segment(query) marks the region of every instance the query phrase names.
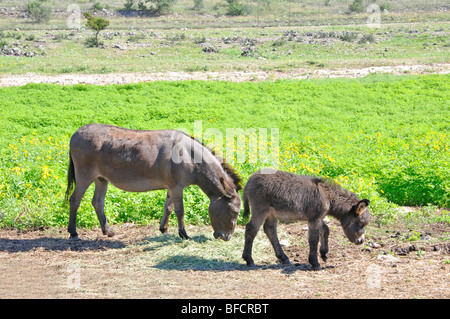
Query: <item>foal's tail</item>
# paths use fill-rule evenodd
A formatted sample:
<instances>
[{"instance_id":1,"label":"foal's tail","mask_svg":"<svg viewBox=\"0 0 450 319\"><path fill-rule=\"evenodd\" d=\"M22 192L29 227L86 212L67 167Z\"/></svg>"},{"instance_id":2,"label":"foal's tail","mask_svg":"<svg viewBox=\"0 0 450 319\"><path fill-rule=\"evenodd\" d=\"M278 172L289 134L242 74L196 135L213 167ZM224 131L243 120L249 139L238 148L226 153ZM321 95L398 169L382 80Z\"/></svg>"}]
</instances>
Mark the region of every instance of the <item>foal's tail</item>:
<instances>
[{"instance_id":1,"label":"foal's tail","mask_svg":"<svg viewBox=\"0 0 450 319\"><path fill-rule=\"evenodd\" d=\"M69 164L68 173L67 178L68 176L68 183L65 196L65 201L68 201L69 196L72 191L74 187L74 183L76 182L75 178L75 174L74 165L70 152L69 153L70 162Z\"/></svg>"},{"instance_id":2,"label":"foal's tail","mask_svg":"<svg viewBox=\"0 0 450 319\"><path fill-rule=\"evenodd\" d=\"M245 188L243 194L243 198L244 204L243 202L244 208L243 217L246 218L250 215L250 208L247 193L246 195Z\"/></svg>"}]
</instances>

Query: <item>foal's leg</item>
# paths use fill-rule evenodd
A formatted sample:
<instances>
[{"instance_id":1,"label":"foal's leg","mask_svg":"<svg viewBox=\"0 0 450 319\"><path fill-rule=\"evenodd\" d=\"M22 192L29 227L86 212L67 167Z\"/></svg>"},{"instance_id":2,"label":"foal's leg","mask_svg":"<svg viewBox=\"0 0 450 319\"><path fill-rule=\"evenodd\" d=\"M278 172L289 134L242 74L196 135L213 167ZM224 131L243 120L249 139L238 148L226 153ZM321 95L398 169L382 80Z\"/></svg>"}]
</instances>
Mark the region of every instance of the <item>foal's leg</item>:
<instances>
[{"instance_id":1,"label":"foal's leg","mask_svg":"<svg viewBox=\"0 0 450 319\"><path fill-rule=\"evenodd\" d=\"M92 203L96 211L100 224L102 231L103 235L107 235L110 237L114 236L114 232L111 230L106 218L104 210L104 202L107 190L108 185L108 181L102 178L95 179L95 189L93 198Z\"/></svg>"},{"instance_id":2,"label":"foal's leg","mask_svg":"<svg viewBox=\"0 0 450 319\"><path fill-rule=\"evenodd\" d=\"M251 267L256 266L252 258L252 248L254 239L261 226L267 217L270 211L270 207L264 208L266 209L258 210L255 206L257 205L251 205L252 215L251 220L246 224L244 249L242 257L247 262L247 266Z\"/></svg>"},{"instance_id":3,"label":"foal's leg","mask_svg":"<svg viewBox=\"0 0 450 319\"><path fill-rule=\"evenodd\" d=\"M322 220L318 221L309 222L308 225L308 240L310 248L309 254L309 258L308 259L314 270L320 270L320 265L318 261L317 254L318 247L321 229L323 224Z\"/></svg>"},{"instance_id":4,"label":"foal's leg","mask_svg":"<svg viewBox=\"0 0 450 319\"><path fill-rule=\"evenodd\" d=\"M183 195L183 189L181 188L176 188L178 189L173 189L170 191L171 195L171 199L173 203L174 208L178 223L179 236L183 239L187 239L191 238L187 235L185 228L184 219L185 212L184 214Z\"/></svg>"},{"instance_id":5,"label":"foal's leg","mask_svg":"<svg viewBox=\"0 0 450 319\"><path fill-rule=\"evenodd\" d=\"M267 218L264 224L264 231L269 239L275 251L275 254L278 259L284 264L290 264L289 258L287 256L282 249L277 236L277 221L276 217L272 214L270 214Z\"/></svg>"},{"instance_id":6,"label":"foal's leg","mask_svg":"<svg viewBox=\"0 0 450 319\"><path fill-rule=\"evenodd\" d=\"M174 205L171 199L170 195L170 191L168 189L166 199L164 206L164 212L163 216L161 220L160 226L160 230L162 233L166 233L168 229L168 226L169 218L172 212Z\"/></svg>"},{"instance_id":7,"label":"foal's leg","mask_svg":"<svg viewBox=\"0 0 450 319\"><path fill-rule=\"evenodd\" d=\"M325 222L322 222L322 227L320 231L320 250L319 248L320 255L323 261L327 261L328 245L329 229Z\"/></svg>"},{"instance_id":8,"label":"foal's leg","mask_svg":"<svg viewBox=\"0 0 450 319\"><path fill-rule=\"evenodd\" d=\"M71 196L69 201L70 205L70 214L68 227L68 231L70 234L70 238L74 239L78 239L78 235L76 231L76 225L77 211L84 195L87 189L92 182L87 180L76 177L76 185L74 190Z\"/></svg>"}]
</instances>

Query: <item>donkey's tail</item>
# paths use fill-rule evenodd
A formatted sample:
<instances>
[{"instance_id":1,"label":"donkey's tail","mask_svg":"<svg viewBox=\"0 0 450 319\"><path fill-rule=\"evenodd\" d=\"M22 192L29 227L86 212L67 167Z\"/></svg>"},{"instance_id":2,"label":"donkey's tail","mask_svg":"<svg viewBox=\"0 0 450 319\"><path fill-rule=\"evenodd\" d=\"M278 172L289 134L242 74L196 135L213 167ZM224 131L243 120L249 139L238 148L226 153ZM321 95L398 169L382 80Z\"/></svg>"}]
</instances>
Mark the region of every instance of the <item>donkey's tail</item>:
<instances>
[{"instance_id":1,"label":"donkey's tail","mask_svg":"<svg viewBox=\"0 0 450 319\"><path fill-rule=\"evenodd\" d=\"M69 196L71 193L74 187L74 183L76 183L75 176L75 172L74 165L70 152L69 153L70 162L69 164L68 173L67 178L68 176L68 183L65 196L65 201L68 201Z\"/></svg>"},{"instance_id":2,"label":"donkey's tail","mask_svg":"<svg viewBox=\"0 0 450 319\"><path fill-rule=\"evenodd\" d=\"M244 189L243 195L243 199L244 203L243 202L244 208L243 217L246 218L250 215L250 208L247 194L246 193Z\"/></svg>"}]
</instances>

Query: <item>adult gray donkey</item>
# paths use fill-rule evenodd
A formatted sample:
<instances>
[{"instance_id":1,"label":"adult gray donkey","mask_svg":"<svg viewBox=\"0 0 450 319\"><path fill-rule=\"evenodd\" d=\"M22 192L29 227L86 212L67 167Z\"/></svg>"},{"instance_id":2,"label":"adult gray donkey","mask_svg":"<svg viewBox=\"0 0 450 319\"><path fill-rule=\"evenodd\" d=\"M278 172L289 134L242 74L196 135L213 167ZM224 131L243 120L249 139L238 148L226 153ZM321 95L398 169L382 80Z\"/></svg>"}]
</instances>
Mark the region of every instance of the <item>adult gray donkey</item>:
<instances>
[{"instance_id":1,"label":"adult gray donkey","mask_svg":"<svg viewBox=\"0 0 450 319\"><path fill-rule=\"evenodd\" d=\"M183 189L190 185L198 185L210 199L209 212L211 223L214 230L214 237L228 240L232 237L241 206L241 199L239 193L241 180L231 167L214 156L213 152L206 147L202 143L179 131L173 130L134 130L103 124L88 124L78 129L70 139L70 162L68 172L68 184L66 194L66 201L76 183L70 199L70 216L68 228L71 238L78 238L76 227L77 211L87 188L94 182L95 188L92 204L96 211L103 234L110 236L114 235L105 217L104 202L109 182L120 189L132 192L142 192L167 188L167 195L160 227L160 232L167 233L169 217L174 208L178 221L178 233L181 238L188 239L184 224Z\"/></svg>"}]
</instances>

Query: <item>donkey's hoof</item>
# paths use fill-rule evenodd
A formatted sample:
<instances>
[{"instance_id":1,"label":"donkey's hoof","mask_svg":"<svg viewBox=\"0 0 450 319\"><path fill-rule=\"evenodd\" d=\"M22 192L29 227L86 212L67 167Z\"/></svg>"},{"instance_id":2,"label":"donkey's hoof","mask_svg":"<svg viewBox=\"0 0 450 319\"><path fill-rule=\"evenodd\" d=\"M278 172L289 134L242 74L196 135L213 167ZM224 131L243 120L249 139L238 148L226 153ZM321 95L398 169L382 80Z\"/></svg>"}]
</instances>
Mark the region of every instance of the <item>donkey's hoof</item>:
<instances>
[{"instance_id":1,"label":"donkey's hoof","mask_svg":"<svg viewBox=\"0 0 450 319\"><path fill-rule=\"evenodd\" d=\"M111 237L115 236L115 232L111 230L107 231L106 235L109 237Z\"/></svg>"},{"instance_id":2,"label":"donkey's hoof","mask_svg":"<svg viewBox=\"0 0 450 319\"><path fill-rule=\"evenodd\" d=\"M180 232L179 230L179 234L178 232L180 238L188 240L189 238L190 240L190 238L185 231L186 230L181 230Z\"/></svg>"},{"instance_id":3,"label":"donkey's hoof","mask_svg":"<svg viewBox=\"0 0 450 319\"><path fill-rule=\"evenodd\" d=\"M326 254L320 254L322 260L325 262L327 261L328 255Z\"/></svg>"},{"instance_id":4,"label":"donkey's hoof","mask_svg":"<svg viewBox=\"0 0 450 319\"><path fill-rule=\"evenodd\" d=\"M69 238L69 240L74 241L80 241L81 239L77 236L79 235L73 235L72 237L72 234Z\"/></svg>"},{"instance_id":5,"label":"donkey's hoof","mask_svg":"<svg viewBox=\"0 0 450 319\"><path fill-rule=\"evenodd\" d=\"M283 265L291 265L291 263L289 259L285 259L283 260L279 259L279 262Z\"/></svg>"},{"instance_id":6,"label":"donkey's hoof","mask_svg":"<svg viewBox=\"0 0 450 319\"><path fill-rule=\"evenodd\" d=\"M312 265L312 270L315 271L320 271L321 269L320 265Z\"/></svg>"}]
</instances>

